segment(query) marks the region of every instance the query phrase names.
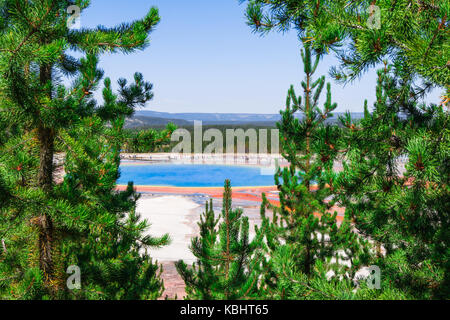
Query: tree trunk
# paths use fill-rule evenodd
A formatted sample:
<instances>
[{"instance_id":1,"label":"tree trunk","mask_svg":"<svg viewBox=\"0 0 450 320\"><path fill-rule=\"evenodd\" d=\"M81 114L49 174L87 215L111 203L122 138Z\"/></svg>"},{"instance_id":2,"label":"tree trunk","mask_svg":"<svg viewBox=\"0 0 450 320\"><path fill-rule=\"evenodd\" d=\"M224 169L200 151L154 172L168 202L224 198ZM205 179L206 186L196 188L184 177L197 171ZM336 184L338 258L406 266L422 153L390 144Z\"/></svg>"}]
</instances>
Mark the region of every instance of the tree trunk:
<instances>
[{"instance_id":1,"label":"tree trunk","mask_svg":"<svg viewBox=\"0 0 450 320\"><path fill-rule=\"evenodd\" d=\"M40 165L38 175L38 186L46 192L50 192L52 188L53 180L53 167L54 145L54 134L53 129L39 127L38 131L40 144Z\"/></svg>"},{"instance_id":2,"label":"tree trunk","mask_svg":"<svg viewBox=\"0 0 450 320\"><path fill-rule=\"evenodd\" d=\"M306 141L306 157L307 155L306 164L306 173L309 173L311 166L310 160L311 150L310 143L311 145L310 138L310 126L312 119L311 121L310 114L310 94L311 90L310 86L311 76L309 72L307 75L306 96L305 107L306 105L306 120L307 124ZM306 188L307 186L308 191L312 191L310 189L310 181L308 178L305 182Z\"/></svg>"},{"instance_id":3,"label":"tree trunk","mask_svg":"<svg viewBox=\"0 0 450 320\"><path fill-rule=\"evenodd\" d=\"M40 149L40 165L38 175L38 181L39 187L47 193L51 192L53 181L53 164L54 142L54 135L52 129L39 127L39 139L41 144ZM40 268L44 275L46 283L49 284L53 278L54 273L53 266L52 252L53 234L53 224L51 218L44 211L39 219L39 250Z\"/></svg>"},{"instance_id":4,"label":"tree trunk","mask_svg":"<svg viewBox=\"0 0 450 320\"><path fill-rule=\"evenodd\" d=\"M52 287L52 283L54 279L54 263L52 254L53 242L53 223L51 217L43 210L38 220L39 232L39 261L40 269L43 273L45 283L48 288ZM40 164L38 174L38 185L44 192L49 193L52 191L53 181L53 168L54 146L54 130L51 128L46 128L42 123L38 129L38 136L40 143ZM40 67L40 83L44 86L52 79L51 71L51 66L45 65ZM48 95L51 99L51 89L49 89Z\"/></svg>"}]
</instances>

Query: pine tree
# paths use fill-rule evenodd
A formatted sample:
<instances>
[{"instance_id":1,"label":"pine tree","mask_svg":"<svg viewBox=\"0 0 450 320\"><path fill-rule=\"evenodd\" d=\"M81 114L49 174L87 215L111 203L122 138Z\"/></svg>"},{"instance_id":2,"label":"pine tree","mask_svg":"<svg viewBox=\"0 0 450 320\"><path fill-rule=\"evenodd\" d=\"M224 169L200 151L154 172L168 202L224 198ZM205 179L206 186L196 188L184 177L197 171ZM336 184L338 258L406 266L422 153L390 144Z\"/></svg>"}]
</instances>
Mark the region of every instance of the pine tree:
<instances>
[{"instance_id":1,"label":"pine tree","mask_svg":"<svg viewBox=\"0 0 450 320\"><path fill-rule=\"evenodd\" d=\"M367 258L368 254L364 241L353 232L350 220L346 217L339 227L336 213L331 211L336 202L336 174L333 170L333 165L337 158L339 145L339 128L324 123L332 114L337 105L331 102L331 85L327 83L327 95L323 110L318 106L320 95L325 85L325 76L312 80L320 60L320 55L313 56L310 42L304 40L303 45L302 56L304 67L305 79L302 83L304 94L303 105L301 96L296 96L293 86L289 89L285 110L281 111L282 119L278 126L282 143L283 157L289 161L289 168L278 169L275 180L279 190L280 207L271 206L274 214L272 221L269 221L265 214L266 200L262 207L262 219L270 226L266 234L270 258L267 263L269 272L267 279L269 296L280 298L297 299L302 297L295 281L288 280L295 278L302 283L301 288L307 291L308 281L327 280L326 273L332 270L336 279L341 275L351 280L355 273ZM302 119L297 118L297 111L301 111ZM324 292L323 299L328 296Z\"/></svg>"},{"instance_id":2,"label":"pine tree","mask_svg":"<svg viewBox=\"0 0 450 320\"><path fill-rule=\"evenodd\" d=\"M249 241L249 223L248 218L243 216L243 209L232 209L232 192L229 180L226 180L223 198L223 205L221 217L217 220L214 212L212 200L208 203L199 223L200 236L192 239L191 250L198 260L190 267L180 260L176 264L176 268L186 284L187 299L216 300L228 300L260 298L259 291L260 266L262 261L263 235L264 228L255 228L256 234L253 240Z\"/></svg>"},{"instance_id":3,"label":"pine tree","mask_svg":"<svg viewBox=\"0 0 450 320\"><path fill-rule=\"evenodd\" d=\"M149 226L134 213L137 197L131 184L126 192L115 192L115 184L119 176L120 150L124 142L123 124L126 116L131 115L136 107L143 105L152 98L151 85L143 80L142 74L135 74L134 83L129 85L126 80L119 80L119 94L113 94L110 79L104 79L103 103L100 107L92 97L104 73L96 67L100 53L131 52L145 48L148 43L148 36L159 20L158 11L154 8L141 20L114 28L69 30L67 7L75 4L82 10L88 7L90 1L41 0L30 2L4 0L0 2L0 72L2 76L0 84L0 237L3 243L0 258L0 296L14 299L97 298L102 299L155 298L161 294L162 283L158 276L158 267L144 251L149 248L166 244L169 237L155 238L142 234ZM81 290L68 290L65 284L67 277L66 270L71 264L81 268ZM69 49L84 53L84 58L77 59L69 55ZM70 77L74 83L68 88L62 84L62 76ZM60 156L58 162L55 156L57 150ZM62 169L65 177L58 177Z\"/></svg>"},{"instance_id":4,"label":"pine tree","mask_svg":"<svg viewBox=\"0 0 450 320\"><path fill-rule=\"evenodd\" d=\"M316 52L327 53L332 50L337 54L341 65L330 70L335 80L345 82L351 81L388 56L390 60L378 74L377 99L372 112L365 103L365 117L361 122L352 120L349 114L341 120L344 127L340 150L344 171L334 178L335 199L346 207L346 216L352 219L352 225L360 235L374 243L377 254L369 256L369 262L380 266L383 276L382 291L358 290L357 296L364 299L382 298L445 298L449 296L448 188L448 109L448 86L450 75L448 66L449 56L447 33L449 3L441 1L344 1L250 0L247 9L248 23L255 32L266 33L272 30L286 31L295 28L301 37L307 37ZM447 92L439 106L418 103L435 86L445 86ZM374 17L370 5L377 5L381 14L381 24L375 28L367 22ZM406 159L406 171L399 170L398 159ZM305 285L297 285L296 290L300 295Z\"/></svg>"},{"instance_id":5,"label":"pine tree","mask_svg":"<svg viewBox=\"0 0 450 320\"><path fill-rule=\"evenodd\" d=\"M419 104L419 98L424 93L413 89L409 75L404 75L408 70L401 66L392 66L385 62L385 68L378 71L377 98L371 113L365 103L365 117L360 121L353 121L349 115L342 119L342 124L349 129L345 131L348 147L345 156L344 170L338 180L345 191L342 195L348 214L352 216L356 227L361 234L369 238L377 244L378 254L372 263L378 265L382 271L382 289L392 287L401 290L410 298L417 299L446 298L450 296L449 274L450 242L449 225L450 221L449 208L449 131L448 126L449 116L442 106Z\"/></svg>"}]
</instances>

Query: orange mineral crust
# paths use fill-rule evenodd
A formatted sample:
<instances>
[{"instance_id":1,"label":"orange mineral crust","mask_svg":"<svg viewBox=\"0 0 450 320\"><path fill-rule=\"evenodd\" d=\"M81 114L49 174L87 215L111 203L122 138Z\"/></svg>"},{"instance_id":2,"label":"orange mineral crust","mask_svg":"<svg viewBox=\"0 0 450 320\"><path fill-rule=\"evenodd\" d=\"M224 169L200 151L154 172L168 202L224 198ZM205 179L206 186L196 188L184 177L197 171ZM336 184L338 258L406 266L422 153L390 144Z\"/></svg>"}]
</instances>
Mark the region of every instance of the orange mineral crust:
<instances>
[{"instance_id":1,"label":"orange mineral crust","mask_svg":"<svg viewBox=\"0 0 450 320\"><path fill-rule=\"evenodd\" d=\"M178 195L190 195L199 194L206 195L213 198L222 198L223 191L223 187L178 187L156 186L135 186L136 192L144 193ZM239 200L262 203L262 193L266 194L266 198L271 204L276 206L280 205L277 187L275 186L264 186L260 187L234 187L233 189L232 196L233 200ZM343 220L346 209L336 206L330 209L330 212L338 211L337 220L340 224ZM124 191L128 186L119 185L116 190ZM314 189L313 185L312 189Z\"/></svg>"}]
</instances>

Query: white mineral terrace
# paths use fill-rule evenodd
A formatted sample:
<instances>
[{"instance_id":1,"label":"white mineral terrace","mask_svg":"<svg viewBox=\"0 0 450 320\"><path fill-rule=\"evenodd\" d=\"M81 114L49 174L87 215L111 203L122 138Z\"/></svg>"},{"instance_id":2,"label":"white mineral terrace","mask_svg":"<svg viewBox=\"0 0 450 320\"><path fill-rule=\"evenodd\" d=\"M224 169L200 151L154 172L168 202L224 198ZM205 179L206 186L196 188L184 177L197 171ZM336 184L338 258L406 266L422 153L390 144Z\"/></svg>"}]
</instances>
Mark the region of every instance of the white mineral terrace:
<instances>
[{"instance_id":1,"label":"white mineral terrace","mask_svg":"<svg viewBox=\"0 0 450 320\"><path fill-rule=\"evenodd\" d=\"M289 163L279 154L248 154L250 153L242 154L229 154L225 153L221 154L198 154L176 153L124 153L120 155L122 160L146 161L155 162L189 163L205 164L203 163L226 164L243 164L269 166L277 164L284 165Z\"/></svg>"}]
</instances>

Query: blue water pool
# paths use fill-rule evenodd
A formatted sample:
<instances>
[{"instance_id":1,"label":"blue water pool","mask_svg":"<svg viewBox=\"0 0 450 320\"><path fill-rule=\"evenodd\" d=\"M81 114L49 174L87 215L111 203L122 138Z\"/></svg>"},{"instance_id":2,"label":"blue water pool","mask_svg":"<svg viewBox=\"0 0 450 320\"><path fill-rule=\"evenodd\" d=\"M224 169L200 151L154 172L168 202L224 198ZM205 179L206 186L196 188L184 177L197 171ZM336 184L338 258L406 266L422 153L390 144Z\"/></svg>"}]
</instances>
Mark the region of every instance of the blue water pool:
<instances>
[{"instance_id":1,"label":"blue water pool","mask_svg":"<svg viewBox=\"0 0 450 320\"><path fill-rule=\"evenodd\" d=\"M129 181L133 181L135 185L160 186L185 187L222 187L226 179L230 179L232 186L236 187L245 186L269 186L274 185L274 177L266 171L262 171L260 167L242 166L214 165L178 164L157 164L131 165L127 164L120 167L121 176L117 183L120 185L126 185Z\"/></svg>"}]
</instances>

